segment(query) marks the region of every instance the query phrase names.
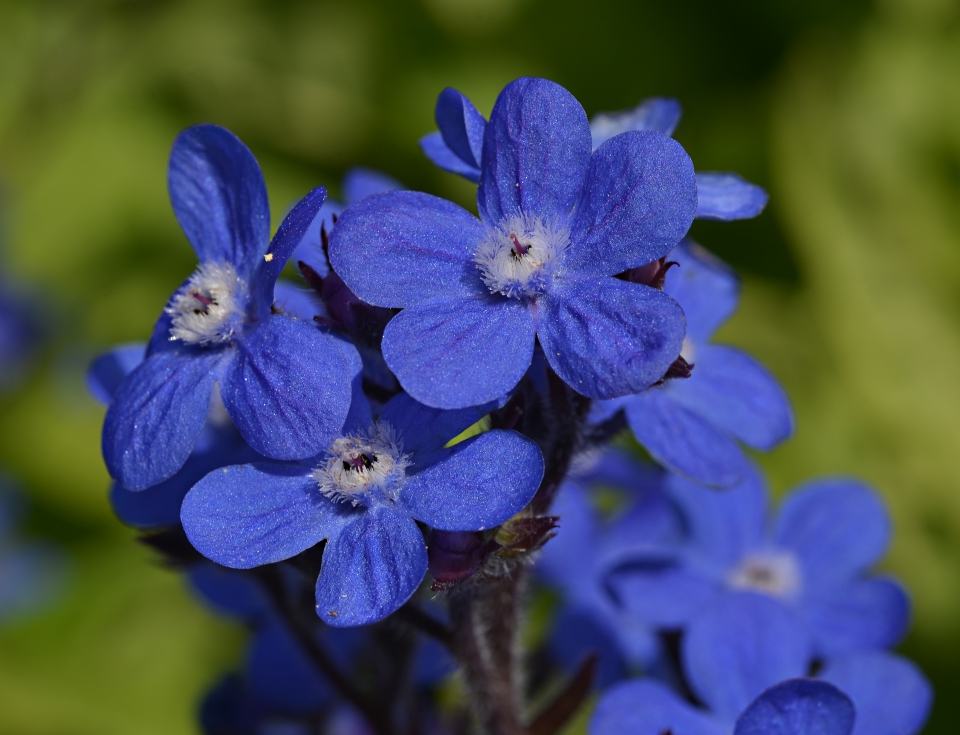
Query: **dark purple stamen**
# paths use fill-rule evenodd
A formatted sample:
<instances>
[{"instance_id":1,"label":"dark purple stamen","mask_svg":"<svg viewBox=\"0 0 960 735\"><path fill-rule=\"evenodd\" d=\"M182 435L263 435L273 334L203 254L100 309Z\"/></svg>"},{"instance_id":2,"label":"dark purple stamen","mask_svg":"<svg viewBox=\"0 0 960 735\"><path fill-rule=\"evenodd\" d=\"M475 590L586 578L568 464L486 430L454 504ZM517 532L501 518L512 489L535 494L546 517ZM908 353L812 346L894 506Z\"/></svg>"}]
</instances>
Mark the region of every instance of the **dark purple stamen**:
<instances>
[{"instance_id":1,"label":"dark purple stamen","mask_svg":"<svg viewBox=\"0 0 960 735\"><path fill-rule=\"evenodd\" d=\"M191 292L190 295L202 304L207 307L216 304L216 300L209 298L198 292Z\"/></svg>"},{"instance_id":2,"label":"dark purple stamen","mask_svg":"<svg viewBox=\"0 0 960 735\"><path fill-rule=\"evenodd\" d=\"M521 243L516 233L511 232L509 238L513 242L514 246L511 251L514 257L519 259L521 257L525 255L529 252L529 247Z\"/></svg>"}]
</instances>

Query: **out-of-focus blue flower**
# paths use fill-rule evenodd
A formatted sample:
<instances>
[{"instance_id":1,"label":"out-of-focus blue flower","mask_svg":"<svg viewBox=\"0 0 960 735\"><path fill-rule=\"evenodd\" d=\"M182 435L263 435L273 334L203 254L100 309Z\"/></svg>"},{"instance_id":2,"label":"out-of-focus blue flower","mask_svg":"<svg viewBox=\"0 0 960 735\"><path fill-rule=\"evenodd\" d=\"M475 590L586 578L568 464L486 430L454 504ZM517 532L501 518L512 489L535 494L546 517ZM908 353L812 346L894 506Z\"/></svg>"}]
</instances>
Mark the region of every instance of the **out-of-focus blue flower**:
<instances>
[{"instance_id":1,"label":"out-of-focus blue flower","mask_svg":"<svg viewBox=\"0 0 960 735\"><path fill-rule=\"evenodd\" d=\"M111 482L110 501L115 515L126 525L143 530L150 530L179 526L181 502L189 489L212 470L229 465L264 460L262 456L249 447L230 420L219 397L219 391L215 389L211 395L206 423L190 455L180 469L171 477L142 491L128 490L116 482ZM136 343L119 346L103 354L92 363L86 377L88 390L100 402L109 405L113 396L128 374L143 362L147 345Z\"/></svg>"},{"instance_id":2,"label":"out-of-focus blue flower","mask_svg":"<svg viewBox=\"0 0 960 735\"><path fill-rule=\"evenodd\" d=\"M313 190L287 216L271 242L266 190L259 167L249 150L227 130L213 125L199 125L182 132L173 146L168 175L174 213L199 257L199 268L172 297L156 325L143 362L121 383L107 412L103 433L103 453L111 476L129 490L142 490L170 477L185 464L204 427L213 386L218 385L225 409L245 440L261 454L282 460L314 455L338 435L349 407L350 379L345 360L336 342L310 324L271 312L276 278L326 198L322 187Z\"/></svg>"},{"instance_id":3,"label":"out-of-focus blue flower","mask_svg":"<svg viewBox=\"0 0 960 735\"><path fill-rule=\"evenodd\" d=\"M21 380L34 357L41 341L42 329L34 307L31 304L29 295L7 283L0 275L0 391L10 390Z\"/></svg>"},{"instance_id":4,"label":"out-of-focus blue flower","mask_svg":"<svg viewBox=\"0 0 960 735\"><path fill-rule=\"evenodd\" d=\"M657 132L633 132L618 136L593 152L586 114L569 91L545 79L522 78L508 85L499 96L483 139L483 161L478 196L479 220L451 202L416 192L393 192L372 196L345 209L330 238L331 264L354 294L373 305L403 309L386 327L382 344L384 358L406 391L426 405L456 409L499 399L513 388L530 366L537 338L551 367L567 384L588 397L609 398L638 392L661 379L680 351L684 330L683 316L675 301L656 289L612 277L663 257L687 232L696 208L696 189L691 161L680 145Z\"/></svg>"},{"instance_id":5,"label":"out-of-focus blue flower","mask_svg":"<svg viewBox=\"0 0 960 735\"><path fill-rule=\"evenodd\" d=\"M343 202L328 198L310 224L290 259L295 263L304 262L320 276L325 278L329 273L329 266L321 236L321 227L329 234L333 227L335 219L342 213L344 206L352 204L372 195L403 188L402 184L392 177L378 171L361 167L354 167L346 171L341 187Z\"/></svg>"},{"instance_id":6,"label":"out-of-focus blue flower","mask_svg":"<svg viewBox=\"0 0 960 735\"><path fill-rule=\"evenodd\" d=\"M414 519L440 530L481 530L495 527L523 508L535 493L543 473L543 460L537 445L514 431L491 430L445 449L445 444L483 416L483 408L446 411L427 408L403 393L388 402L375 424L360 393L343 436L332 443L325 455L300 463L243 465L217 470L198 483L185 498L180 516L189 539L202 554L226 567L249 568L289 558L326 539L322 571L316 586L317 614L328 624L341 627L369 624L390 614L410 598L426 572L427 558L423 536Z\"/></svg>"},{"instance_id":7,"label":"out-of-focus blue flower","mask_svg":"<svg viewBox=\"0 0 960 735\"><path fill-rule=\"evenodd\" d=\"M441 168L476 182L481 178L483 143L486 121L467 98L456 90L447 87L438 97L435 114L438 131L424 136L419 143L429 159ZM748 182L736 173L696 173L698 196L696 217L701 219L728 220L751 218L761 214L769 198L762 188ZM600 113L589 123L594 150L621 133L636 131L655 131L671 137L680 120L681 108L677 100L666 98L652 98L642 101L635 109L614 113Z\"/></svg>"},{"instance_id":8,"label":"out-of-focus blue flower","mask_svg":"<svg viewBox=\"0 0 960 735\"><path fill-rule=\"evenodd\" d=\"M625 558L629 559L636 553L653 554L659 548L673 544L682 533L679 515L660 487L663 473L640 463L617 451L607 451L563 484L550 511L560 518L557 535L546 544L535 570L544 582L562 592L563 602L552 630L551 649L561 664L569 668L576 666L590 650L600 655L598 678L600 685L605 686L621 678L630 670L649 669L660 650L652 628L617 605L606 587L606 572ZM591 502L591 493L597 486L610 487L624 492L627 507L611 521L604 521Z\"/></svg>"},{"instance_id":9,"label":"out-of-focus blue flower","mask_svg":"<svg viewBox=\"0 0 960 735\"><path fill-rule=\"evenodd\" d=\"M792 434L794 421L788 397L772 375L759 362L737 348L709 343L710 336L734 313L739 299L739 282L732 270L694 243L687 240L679 244L667 257L680 265L667 273L664 290L680 304L688 322L681 357L694 368L687 378L667 380L636 395L597 402L590 420L600 423L622 409L636 438L660 464L703 484L728 488L751 471L738 441L758 450L769 450Z\"/></svg>"},{"instance_id":10,"label":"out-of-focus blue flower","mask_svg":"<svg viewBox=\"0 0 960 735\"><path fill-rule=\"evenodd\" d=\"M745 480L727 491L715 492L673 475L666 483L666 490L676 503L689 530L686 540L672 554L638 555L611 575L609 583L624 606L649 624L668 629L686 627L705 609L747 592L763 593L782 607L796 612L810 633L818 656L831 658L847 652L886 647L896 643L907 628L910 602L900 585L887 577L870 574L869 569L885 554L890 538L890 522L880 498L863 483L848 479L824 479L804 484L786 496L775 519L768 520L767 488L755 470Z\"/></svg>"},{"instance_id":11,"label":"out-of-focus blue flower","mask_svg":"<svg viewBox=\"0 0 960 735\"><path fill-rule=\"evenodd\" d=\"M931 698L929 683L911 663L886 652L850 654L822 672L817 680L807 678L815 651L797 614L758 594L746 593L721 599L694 619L681 642L681 660L689 690L704 708L694 707L667 686L652 680L636 680L617 685L602 698L594 714L590 729L592 735L661 735L665 732L691 735L912 735L921 728L928 714Z\"/></svg>"},{"instance_id":12,"label":"out-of-focus blue flower","mask_svg":"<svg viewBox=\"0 0 960 735\"><path fill-rule=\"evenodd\" d=\"M50 601L63 585L65 569L65 561L61 553L49 544L36 541L28 541L19 537L16 531L22 507L21 500L12 481L0 474L0 621L35 610Z\"/></svg>"}]
</instances>

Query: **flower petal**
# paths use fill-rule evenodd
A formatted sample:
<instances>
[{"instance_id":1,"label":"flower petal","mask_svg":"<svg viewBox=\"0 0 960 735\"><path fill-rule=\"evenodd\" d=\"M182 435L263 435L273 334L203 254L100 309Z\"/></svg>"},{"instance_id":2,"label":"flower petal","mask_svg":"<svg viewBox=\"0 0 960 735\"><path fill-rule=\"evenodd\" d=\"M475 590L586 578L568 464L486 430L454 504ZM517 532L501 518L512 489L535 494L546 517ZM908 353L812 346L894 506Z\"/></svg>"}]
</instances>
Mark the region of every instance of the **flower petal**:
<instances>
[{"instance_id":1,"label":"flower petal","mask_svg":"<svg viewBox=\"0 0 960 735\"><path fill-rule=\"evenodd\" d=\"M405 309L392 319L385 329L382 347L384 358L404 389L419 402L438 408L455 409L484 404L502 397L515 387L531 364L535 339L534 319L528 306L518 301L489 297L438 299Z\"/></svg>"},{"instance_id":2,"label":"flower petal","mask_svg":"<svg viewBox=\"0 0 960 735\"><path fill-rule=\"evenodd\" d=\"M228 413L242 435L255 450L273 459L299 459L315 455L327 447L340 433L349 410L351 393L349 370L337 343L313 325L286 316L274 315L267 318L258 329L239 342L237 355L226 368L221 385L221 394Z\"/></svg>"},{"instance_id":3,"label":"flower petal","mask_svg":"<svg viewBox=\"0 0 960 735\"><path fill-rule=\"evenodd\" d=\"M479 168L465 162L456 155L446 144L440 132L433 132L422 137L419 141L419 146L428 159L441 169L461 176L473 182L479 182L481 173Z\"/></svg>"},{"instance_id":4,"label":"flower petal","mask_svg":"<svg viewBox=\"0 0 960 735\"><path fill-rule=\"evenodd\" d=\"M220 350L172 350L157 353L139 365L120 385L106 414L102 437L102 452L110 475L128 490L142 490L169 478L184 465L204 427L212 388L217 378L224 352Z\"/></svg>"},{"instance_id":5,"label":"flower petal","mask_svg":"<svg viewBox=\"0 0 960 735\"><path fill-rule=\"evenodd\" d=\"M796 552L802 567L805 583L810 595L847 585L851 579L879 560L888 548L891 530L890 521L882 500L871 488L858 480L837 478L809 482L792 491L782 504L775 532L776 543Z\"/></svg>"},{"instance_id":6,"label":"flower petal","mask_svg":"<svg viewBox=\"0 0 960 735\"><path fill-rule=\"evenodd\" d=\"M452 152L465 163L479 169L480 167L486 121L469 100L459 91L448 87L442 91L438 97L435 109L435 120L445 143Z\"/></svg>"},{"instance_id":7,"label":"flower petal","mask_svg":"<svg viewBox=\"0 0 960 735\"><path fill-rule=\"evenodd\" d=\"M657 462L676 473L702 484L714 487L729 487L742 479L749 472L747 460L737 443L727 435L677 401L668 386L655 386L625 400L625 417L636 438Z\"/></svg>"},{"instance_id":8,"label":"flower petal","mask_svg":"<svg viewBox=\"0 0 960 735\"><path fill-rule=\"evenodd\" d=\"M616 136L593 153L571 227L571 245L559 263L564 270L596 275L613 275L651 262L667 254L688 232L696 210L697 194L693 165L685 150L673 139L655 132L631 132Z\"/></svg>"},{"instance_id":9,"label":"flower petal","mask_svg":"<svg viewBox=\"0 0 960 735\"><path fill-rule=\"evenodd\" d=\"M660 379L679 354L684 334L684 316L675 301L655 289L610 278L599 277L556 280L553 291L541 297L538 335L546 358L557 375L578 392L592 398L611 398L641 391Z\"/></svg>"},{"instance_id":10,"label":"flower petal","mask_svg":"<svg viewBox=\"0 0 960 735\"><path fill-rule=\"evenodd\" d=\"M346 208L332 232L329 247L331 264L337 273L357 296L370 304L386 307L409 307L436 297L464 297L486 291L473 259L474 251L484 235L484 227L474 216L457 205L434 196L410 191L395 191L369 197Z\"/></svg>"},{"instance_id":11,"label":"flower petal","mask_svg":"<svg viewBox=\"0 0 960 735\"><path fill-rule=\"evenodd\" d=\"M281 224L274 236L264 257L259 259L253 286L255 302L250 306L255 316L262 318L269 314L274 298L274 287L281 272L299 244L304 238L319 212L326 198L326 189L321 186L313 189L293 207Z\"/></svg>"},{"instance_id":12,"label":"flower petal","mask_svg":"<svg viewBox=\"0 0 960 735\"><path fill-rule=\"evenodd\" d=\"M460 443L445 452L437 462L409 477L401 492L400 503L408 509L413 517L436 529L448 531L478 531L496 527L521 510L534 496L542 478L544 469L542 453L536 443L516 432L494 429Z\"/></svg>"},{"instance_id":13,"label":"flower petal","mask_svg":"<svg viewBox=\"0 0 960 735\"><path fill-rule=\"evenodd\" d=\"M518 79L506 86L497 99L485 132L480 183L478 190L478 207L481 218L488 225L495 226L503 219L519 212L540 217L565 219L580 192L590 160L591 147L588 121L581 105L566 89L549 80L527 77Z\"/></svg>"},{"instance_id":14,"label":"flower petal","mask_svg":"<svg viewBox=\"0 0 960 735\"><path fill-rule=\"evenodd\" d=\"M227 467L210 473L193 487L185 498L181 510L181 520L189 541L204 556L224 566L245 569L290 558L338 532L357 512L331 501L320 494L307 466L298 464L257 463Z\"/></svg>"},{"instance_id":15,"label":"flower petal","mask_svg":"<svg viewBox=\"0 0 960 735\"><path fill-rule=\"evenodd\" d=\"M750 593L730 593L722 596L690 623L682 644L682 658L692 689L699 698L720 717L732 721L765 689L783 680L805 675L812 660L812 649L802 622L789 610L768 597Z\"/></svg>"},{"instance_id":16,"label":"flower petal","mask_svg":"<svg viewBox=\"0 0 960 735\"><path fill-rule=\"evenodd\" d=\"M623 565L609 576L607 582L613 593L627 611L650 625L666 629L678 629L684 627L707 607L717 596L721 588L716 580L695 570L669 563L659 562L655 553L647 563L637 560Z\"/></svg>"},{"instance_id":17,"label":"flower petal","mask_svg":"<svg viewBox=\"0 0 960 735\"><path fill-rule=\"evenodd\" d=\"M329 234L332 230L335 216L339 217L345 207L339 202L328 197L322 206L306 229L303 237L291 256L292 262L299 267L299 263L303 262L307 265L321 277L326 277L330 272L330 268L324 248L321 235L322 227Z\"/></svg>"},{"instance_id":18,"label":"flower petal","mask_svg":"<svg viewBox=\"0 0 960 735\"><path fill-rule=\"evenodd\" d=\"M347 204L352 204L372 195L404 188L402 184L394 178L379 171L362 167L352 167L346 171L342 185L343 197Z\"/></svg>"},{"instance_id":19,"label":"flower petal","mask_svg":"<svg viewBox=\"0 0 960 735\"><path fill-rule=\"evenodd\" d=\"M426 466L422 459L430 456L479 420L497 404L487 404L455 410L447 410L432 408L416 401L406 393L400 393L389 401L384 407L379 417L379 421L386 421L396 430L402 441L404 453L410 454L414 466Z\"/></svg>"},{"instance_id":20,"label":"flower petal","mask_svg":"<svg viewBox=\"0 0 960 735\"><path fill-rule=\"evenodd\" d=\"M262 260L270 236L270 216L265 184L257 161L247 147L234 135L224 128L209 123L191 127L179 134L172 149L168 172L168 188L176 217L201 262L229 262L243 279L249 278Z\"/></svg>"},{"instance_id":21,"label":"flower petal","mask_svg":"<svg viewBox=\"0 0 960 735\"><path fill-rule=\"evenodd\" d=\"M696 179L698 198L696 218L726 221L751 218L758 216L766 205L769 197L764 189L748 182L735 173L696 173Z\"/></svg>"},{"instance_id":22,"label":"flower petal","mask_svg":"<svg viewBox=\"0 0 960 735\"><path fill-rule=\"evenodd\" d=\"M728 266L689 238L679 243L669 255L668 260L677 262L679 266L668 271L663 290L673 297L682 307L686 316L688 336L697 343L706 341L720 325L727 321L736 310L740 295L740 282L735 272Z\"/></svg>"},{"instance_id":23,"label":"flower petal","mask_svg":"<svg viewBox=\"0 0 960 735\"><path fill-rule=\"evenodd\" d=\"M381 507L373 507L357 514L336 537L330 539L324 552L322 568L316 587L317 614L327 624L336 627L350 627L375 622L392 613L408 600L424 577L427 567L427 552L421 531L414 521L402 511Z\"/></svg>"},{"instance_id":24,"label":"flower petal","mask_svg":"<svg viewBox=\"0 0 960 735\"><path fill-rule=\"evenodd\" d=\"M593 149L596 149L608 140L622 133L632 131L654 131L670 137L681 119L682 110L678 101L671 98L650 98L643 101L633 109L615 113L599 113L590 122Z\"/></svg>"},{"instance_id":25,"label":"flower petal","mask_svg":"<svg viewBox=\"0 0 960 735\"><path fill-rule=\"evenodd\" d=\"M145 343L133 343L120 345L97 357L90 366L86 374L86 385L89 392L96 400L105 405L109 405L114 395L125 378L144 360L146 348Z\"/></svg>"},{"instance_id":26,"label":"flower petal","mask_svg":"<svg viewBox=\"0 0 960 735\"><path fill-rule=\"evenodd\" d=\"M713 491L678 476L672 476L668 481L668 491L680 509L689 530L687 550L689 561L704 571L708 570L720 580L748 552L761 546L766 526L767 506L767 488L761 475L751 465L747 465L748 473L739 483L721 492Z\"/></svg>"},{"instance_id":27,"label":"flower petal","mask_svg":"<svg viewBox=\"0 0 960 735\"><path fill-rule=\"evenodd\" d=\"M800 609L806 616L820 654L827 658L856 650L887 648L897 644L905 633L909 622L910 606L909 599L901 586L892 580L883 578L867 578L840 587L823 598L805 599Z\"/></svg>"},{"instance_id":28,"label":"flower petal","mask_svg":"<svg viewBox=\"0 0 960 735\"><path fill-rule=\"evenodd\" d=\"M852 735L913 735L921 730L929 715L933 697L933 691L929 681L913 663L899 656L883 651L869 651L830 661L820 674L821 678L834 684L848 694L856 707L857 715Z\"/></svg>"},{"instance_id":29,"label":"flower petal","mask_svg":"<svg viewBox=\"0 0 960 735\"><path fill-rule=\"evenodd\" d=\"M641 679L619 683L604 693L592 715L588 731L590 735L663 735L668 732L680 735L722 735L727 731L721 724L708 717L706 713L691 706L660 682L649 679Z\"/></svg>"},{"instance_id":30,"label":"flower petal","mask_svg":"<svg viewBox=\"0 0 960 735\"><path fill-rule=\"evenodd\" d=\"M853 730L855 718L859 723L859 712L855 713L853 704L848 696L829 683L812 679L794 678L780 683L764 691L739 717L733 735L849 735Z\"/></svg>"},{"instance_id":31,"label":"flower petal","mask_svg":"<svg viewBox=\"0 0 960 735\"><path fill-rule=\"evenodd\" d=\"M767 451L791 436L794 428L793 411L786 393L771 373L755 359L738 349L720 345L704 345L697 348L692 376L688 379L670 381L667 387L672 397L711 424L756 449Z\"/></svg>"}]
</instances>

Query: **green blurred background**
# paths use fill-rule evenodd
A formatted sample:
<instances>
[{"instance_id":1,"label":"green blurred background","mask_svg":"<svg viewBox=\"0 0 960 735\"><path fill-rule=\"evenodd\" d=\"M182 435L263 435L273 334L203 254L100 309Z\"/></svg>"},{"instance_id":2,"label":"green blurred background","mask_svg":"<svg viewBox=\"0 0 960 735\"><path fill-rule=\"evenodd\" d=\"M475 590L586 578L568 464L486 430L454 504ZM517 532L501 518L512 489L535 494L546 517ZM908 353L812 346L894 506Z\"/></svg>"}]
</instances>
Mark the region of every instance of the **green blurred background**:
<instances>
[{"instance_id":1,"label":"green blurred background","mask_svg":"<svg viewBox=\"0 0 960 735\"><path fill-rule=\"evenodd\" d=\"M379 168L408 184L470 205L472 186L433 168L418 152L417 137L431 130L434 97L445 85L460 88L487 114L500 87L518 75L544 75L569 87L590 113L627 107L652 94L680 97L686 112L677 134L700 170L735 170L770 189L771 205L760 219L739 224L695 223L694 237L741 270L745 282L742 308L721 336L758 354L786 384L796 404L798 436L762 461L778 491L819 473L861 474L883 491L896 519L896 540L886 565L913 590L916 622L904 650L923 665L939 691L928 733L958 732L960 705L954 695L960 675L960 154L960 5L949 0L687 0L669 3L631 0L357 0L353 2L166 0L0 1L0 179L3 183L3 259L16 276L37 286L36 307L51 324L52 342L22 391L0 399L0 465L19 478L33 504L27 531L55 540L71 554L70 580L53 606L0 629L0 735L181 733L194 731L194 709L205 686L240 655L241 634L194 605L179 581L112 518L106 499L107 477L99 458L100 408L82 392L82 372L92 354L118 341L144 339L169 294L193 268L194 258L170 211L165 188L166 158L175 133L194 122L211 121L228 126L250 145L264 168L276 221L288 204L320 182L337 194L342 172L355 163Z\"/></svg>"}]
</instances>

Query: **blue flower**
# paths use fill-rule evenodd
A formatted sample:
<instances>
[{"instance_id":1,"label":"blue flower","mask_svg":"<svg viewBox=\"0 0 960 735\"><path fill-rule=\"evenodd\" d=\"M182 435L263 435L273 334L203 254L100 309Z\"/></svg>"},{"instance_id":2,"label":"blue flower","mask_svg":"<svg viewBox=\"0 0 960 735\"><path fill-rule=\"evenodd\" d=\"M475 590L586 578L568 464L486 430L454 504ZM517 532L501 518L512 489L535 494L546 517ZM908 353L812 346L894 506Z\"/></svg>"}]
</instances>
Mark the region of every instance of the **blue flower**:
<instances>
[{"instance_id":1,"label":"blue flower","mask_svg":"<svg viewBox=\"0 0 960 735\"><path fill-rule=\"evenodd\" d=\"M475 182L480 182L484 132L487 122L467 98L456 90L447 87L438 97L435 114L438 131L424 136L420 142L422 150L437 166ZM695 174L698 193L696 217L701 219L728 220L751 218L760 214L769 199L764 189L746 181L734 173L701 173ZM600 113L589 123L594 150L615 136L631 131L655 131L671 137L680 119L681 109L677 100L666 98L651 98L642 102L634 109L617 113Z\"/></svg>"},{"instance_id":2,"label":"blue flower","mask_svg":"<svg viewBox=\"0 0 960 735\"><path fill-rule=\"evenodd\" d=\"M653 629L615 603L606 586L606 572L620 561L637 553L654 553L656 549L675 542L681 531L679 519L667 497L660 489L662 473L638 462L618 451L610 451L601 455L561 486L550 512L560 517L557 535L545 545L535 570L543 581L562 592L563 602L551 634L551 650L565 667L574 668L591 649L600 655L598 681L602 686L621 678L631 669L649 669L660 652ZM623 490L627 506L613 520L603 521L591 501L591 492L599 487Z\"/></svg>"},{"instance_id":3,"label":"blue flower","mask_svg":"<svg viewBox=\"0 0 960 735\"><path fill-rule=\"evenodd\" d=\"M411 596L425 575L428 559L422 533L414 519L440 530L482 530L497 526L524 507L536 491L543 472L543 459L535 443L512 431L491 430L446 449L445 444L484 415L481 408L445 412L422 406L403 393L389 401L374 424L360 395L344 435L332 442L324 455L301 463L243 465L217 470L198 483L186 496L180 516L189 540L205 556L227 567L249 568L290 558L326 539L322 570L316 586L317 613L327 624L344 627L370 623L389 615Z\"/></svg>"},{"instance_id":4,"label":"blue flower","mask_svg":"<svg viewBox=\"0 0 960 735\"><path fill-rule=\"evenodd\" d=\"M328 198L317 213L291 257L293 263L305 262L318 276L325 277L329 272L329 266L321 237L321 228L330 233L337 217L342 213L344 206L352 204L372 195L404 188L399 181L381 172L361 167L353 167L346 171L341 187L343 202Z\"/></svg>"},{"instance_id":5,"label":"blue flower","mask_svg":"<svg viewBox=\"0 0 960 735\"><path fill-rule=\"evenodd\" d=\"M24 376L37 351L41 341L42 331L40 321L33 311L30 296L9 282L0 273L0 391L5 391L15 387Z\"/></svg>"},{"instance_id":6,"label":"blue flower","mask_svg":"<svg viewBox=\"0 0 960 735\"><path fill-rule=\"evenodd\" d=\"M847 652L892 646L900 639L908 623L909 603L903 588L888 578L867 573L884 554L890 539L890 524L884 506L873 491L858 481L847 479L825 479L807 483L786 496L775 519L768 521L767 489L756 471L728 491L715 492L672 475L665 488L676 504L690 535L671 554L637 555L613 574L609 582L616 595L631 612L650 624L665 628L682 628L704 609L718 604L720 600L749 591L762 593L799 615L813 639L818 656L831 658Z\"/></svg>"},{"instance_id":7,"label":"blue flower","mask_svg":"<svg viewBox=\"0 0 960 735\"><path fill-rule=\"evenodd\" d=\"M129 490L140 490L165 480L184 465L204 427L211 394L217 384L227 412L246 441L260 454L283 460L315 455L339 433L350 404L350 375L337 343L314 326L271 312L275 280L325 199L323 188L314 189L292 210L270 242L268 201L261 171L249 150L231 133L214 125L199 125L182 132L174 144L169 167L169 189L175 215L201 260L198 269L173 295L155 327L144 360L119 387L106 415L103 433L103 452L110 475Z\"/></svg>"},{"instance_id":8,"label":"blue flower","mask_svg":"<svg viewBox=\"0 0 960 735\"><path fill-rule=\"evenodd\" d=\"M22 500L13 482L0 473L0 621L34 611L50 601L63 586L66 567L64 558L58 550L47 543L20 538L17 532L22 508Z\"/></svg>"},{"instance_id":9,"label":"blue flower","mask_svg":"<svg viewBox=\"0 0 960 735\"><path fill-rule=\"evenodd\" d=\"M450 202L418 192L392 192L370 197L345 209L330 238L331 265L355 294L373 305L404 309L387 325L382 342L384 357L406 391L425 404L443 408L458 408L498 399L514 387L530 366L537 338L551 367L567 384L588 397L609 398L638 392L660 379L678 355L684 332L683 315L675 302L660 291L612 277L665 255L688 231L696 206L696 188L690 159L678 143L656 132L633 132L618 136L592 153L588 122L580 104L563 87L542 79L522 78L508 85L499 96L484 134L477 218Z\"/></svg>"},{"instance_id":10,"label":"blue flower","mask_svg":"<svg viewBox=\"0 0 960 735\"><path fill-rule=\"evenodd\" d=\"M667 273L664 290L681 305L688 325L681 356L693 369L688 378L669 379L639 394L597 403L590 420L600 423L622 409L636 438L659 463L680 474L707 485L728 487L750 473L749 463L737 442L742 442L755 449L769 450L792 434L794 423L789 399L774 377L757 361L736 348L708 343L712 334L735 311L739 297L739 283L733 271L693 242L684 240L667 257L680 265Z\"/></svg>"},{"instance_id":11,"label":"blue flower","mask_svg":"<svg viewBox=\"0 0 960 735\"><path fill-rule=\"evenodd\" d=\"M189 489L212 470L229 465L265 460L247 444L231 422L215 388L210 400L206 423L189 456L180 469L170 477L144 490L133 491L125 488L117 482L112 482L109 497L114 514L126 525L142 530L153 530L179 526L182 501ZM101 403L108 405L125 378L144 361L146 346L142 342L119 346L98 357L91 365L86 377L88 391Z\"/></svg>"},{"instance_id":12,"label":"blue flower","mask_svg":"<svg viewBox=\"0 0 960 735\"><path fill-rule=\"evenodd\" d=\"M914 735L921 728L928 714L931 698L930 684L911 663L884 651L850 655L820 672L819 679L802 678L809 676L814 650L795 614L760 595L744 594L723 599L693 620L681 643L680 656L689 691L705 708L694 707L661 682L648 679L621 683L605 693L593 715L590 735L661 735L666 732L688 735Z\"/></svg>"}]
</instances>

